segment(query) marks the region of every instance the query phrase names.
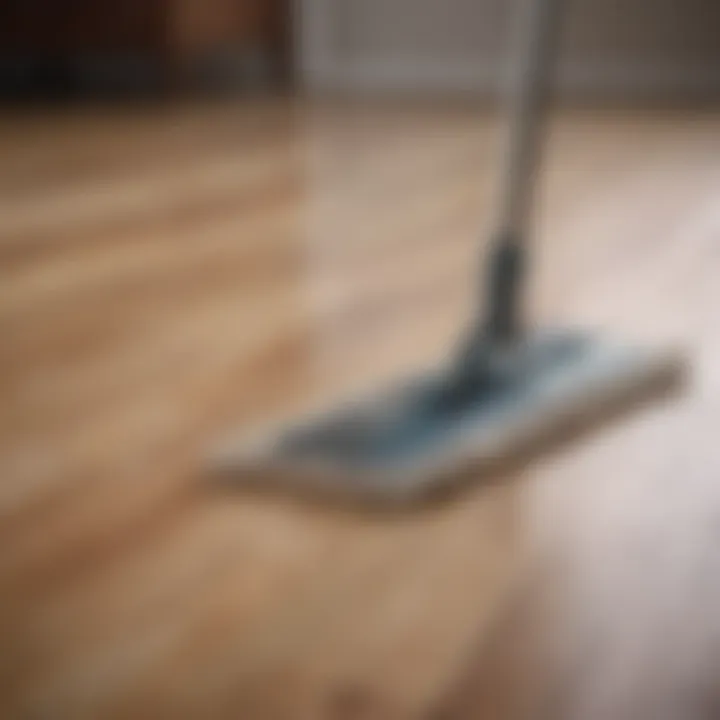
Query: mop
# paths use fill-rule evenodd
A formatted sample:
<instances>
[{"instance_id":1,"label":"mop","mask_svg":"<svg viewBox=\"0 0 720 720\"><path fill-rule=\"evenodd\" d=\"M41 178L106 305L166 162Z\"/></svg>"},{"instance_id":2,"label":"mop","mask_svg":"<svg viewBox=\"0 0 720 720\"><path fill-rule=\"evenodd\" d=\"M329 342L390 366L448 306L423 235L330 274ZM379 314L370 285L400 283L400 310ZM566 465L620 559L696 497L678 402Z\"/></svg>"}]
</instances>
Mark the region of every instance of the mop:
<instances>
[{"instance_id":1,"label":"mop","mask_svg":"<svg viewBox=\"0 0 720 720\"><path fill-rule=\"evenodd\" d=\"M576 331L529 329L523 321L521 303L526 271L528 228L548 104L547 100L561 17L561 0L524 0L517 66L510 95L509 129L497 230L489 259L488 296L447 365L376 394L243 438L232 437L211 450L211 469L235 485L296 493L318 493L325 496L394 506L439 496L464 481L477 481L518 469L540 455L651 400L658 400L681 387L685 364L680 352L629 347Z\"/></svg>"}]
</instances>

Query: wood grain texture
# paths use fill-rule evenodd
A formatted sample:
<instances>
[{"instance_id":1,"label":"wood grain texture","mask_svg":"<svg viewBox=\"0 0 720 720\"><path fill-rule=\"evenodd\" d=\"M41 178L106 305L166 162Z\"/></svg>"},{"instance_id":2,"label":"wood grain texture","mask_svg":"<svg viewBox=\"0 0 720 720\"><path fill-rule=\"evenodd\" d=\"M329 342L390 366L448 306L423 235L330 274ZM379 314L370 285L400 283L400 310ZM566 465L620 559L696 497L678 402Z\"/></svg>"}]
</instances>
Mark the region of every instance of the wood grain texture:
<instances>
[{"instance_id":1,"label":"wood grain texture","mask_svg":"<svg viewBox=\"0 0 720 720\"><path fill-rule=\"evenodd\" d=\"M533 718L561 697L567 717L660 717L650 704L660 699L701 703L714 679L718 592L715 574L718 456L713 439L717 415L717 246L720 227L720 117L710 113L567 113L557 121L540 217L532 307L537 319L590 325L643 339L685 341L696 359L696 384L686 401L617 428L532 470L476 488L451 503L413 514L376 515L221 492L206 483L199 460L209 442L234 424L254 424L387 379L441 357L469 312L482 227L489 226L498 124L493 116L465 109L312 107L284 103L24 114L0 117L0 379L3 401L0 411L0 715L9 718L414 718L436 713L461 717L507 717L518 699ZM543 646L553 651L541 674L529 659Z\"/></svg>"}]
</instances>

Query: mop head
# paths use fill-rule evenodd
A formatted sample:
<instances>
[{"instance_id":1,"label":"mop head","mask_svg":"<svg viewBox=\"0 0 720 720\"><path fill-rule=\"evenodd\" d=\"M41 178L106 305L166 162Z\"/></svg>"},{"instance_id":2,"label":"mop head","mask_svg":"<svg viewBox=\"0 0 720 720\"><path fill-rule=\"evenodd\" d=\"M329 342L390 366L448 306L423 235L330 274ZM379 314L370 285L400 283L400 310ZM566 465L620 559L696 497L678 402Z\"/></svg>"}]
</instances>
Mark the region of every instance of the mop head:
<instances>
[{"instance_id":1,"label":"mop head","mask_svg":"<svg viewBox=\"0 0 720 720\"><path fill-rule=\"evenodd\" d=\"M286 492L319 493L329 497L384 504L400 504L435 497L469 480L478 480L517 468L562 443L647 401L664 397L679 386L685 370L681 356L672 352L653 352L610 345L582 335L533 336L516 345L473 383L463 385L461 393L453 372L431 373L385 393L307 418L298 424L274 428L242 441L231 439L212 453L211 464L221 477L239 485Z\"/></svg>"}]
</instances>

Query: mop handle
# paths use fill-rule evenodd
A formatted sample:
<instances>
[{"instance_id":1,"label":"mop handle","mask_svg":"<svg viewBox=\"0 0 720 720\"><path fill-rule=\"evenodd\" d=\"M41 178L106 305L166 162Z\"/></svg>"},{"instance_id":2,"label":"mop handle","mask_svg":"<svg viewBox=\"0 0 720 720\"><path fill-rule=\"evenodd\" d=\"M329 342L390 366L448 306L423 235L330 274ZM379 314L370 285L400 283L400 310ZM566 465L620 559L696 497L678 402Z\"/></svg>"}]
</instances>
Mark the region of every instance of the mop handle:
<instances>
[{"instance_id":1,"label":"mop handle","mask_svg":"<svg viewBox=\"0 0 720 720\"><path fill-rule=\"evenodd\" d=\"M524 7L518 22L517 53L509 83L509 115L507 143L501 176L498 228L502 237L517 243L526 243L527 226L531 217L537 173L540 165L543 140L559 33L563 0L522 0Z\"/></svg>"},{"instance_id":2,"label":"mop handle","mask_svg":"<svg viewBox=\"0 0 720 720\"><path fill-rule=\"evenodd\" d=\"M521 307L527 257L527 238L541 153L556 48L563 0L522 0L525 4L518 40L518 54L513 74L509 102L508 134L504 168L501 177L501 191L498 223L494 249L489 266L487 311L470 342L463 364L470 367L485 343L507 343L523 336L523 321Z\"/></svg>"}]
</instances>

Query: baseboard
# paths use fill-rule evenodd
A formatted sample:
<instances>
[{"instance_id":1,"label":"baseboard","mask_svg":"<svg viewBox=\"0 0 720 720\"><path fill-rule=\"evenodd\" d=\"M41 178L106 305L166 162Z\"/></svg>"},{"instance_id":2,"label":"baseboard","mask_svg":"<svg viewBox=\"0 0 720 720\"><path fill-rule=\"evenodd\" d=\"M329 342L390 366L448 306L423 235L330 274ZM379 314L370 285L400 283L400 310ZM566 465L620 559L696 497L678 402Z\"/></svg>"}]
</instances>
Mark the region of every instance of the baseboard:
<instances>
[{"instance_id":1,"label":"baseboard","mask_svg":"<svg viewBox=\"0 0 720 720\"><path fill-rule=\"evenodd\" d=\"M244 48L226 47L190 56L178 68L172 68L160 54L145 52L102 52L69 56L62 58L0 53L0 98L67 98L103 96L114 97L154 96L167 91L174 85L174 89L195 92L232 92L273 88L279 83L279 72L270 59L261 49L252 47Z\"/></svg>"},{"instance_id":2,"label":"baseboard","mask_svg":"<svg viewBox=\"0 0 720 720\"><path fill-rule=\"evenodd\" d=\"M394 60L385 61L367 60L336 62L328 58L323 62L315 62L305 66L304 83L307 90L320 92L379 93L445 93L450 92L493 97L500 90L505 73L504 66L495 61L458 62ZM633 64L587 63L561 69L558 85L561 92L572 96L646 98L676 96L706 98L720 98L720 69L687 65Z\"/></svg>"}]
</instances>

